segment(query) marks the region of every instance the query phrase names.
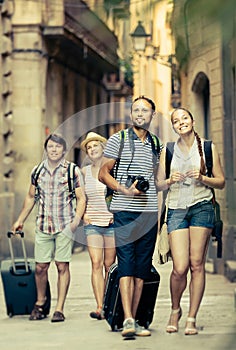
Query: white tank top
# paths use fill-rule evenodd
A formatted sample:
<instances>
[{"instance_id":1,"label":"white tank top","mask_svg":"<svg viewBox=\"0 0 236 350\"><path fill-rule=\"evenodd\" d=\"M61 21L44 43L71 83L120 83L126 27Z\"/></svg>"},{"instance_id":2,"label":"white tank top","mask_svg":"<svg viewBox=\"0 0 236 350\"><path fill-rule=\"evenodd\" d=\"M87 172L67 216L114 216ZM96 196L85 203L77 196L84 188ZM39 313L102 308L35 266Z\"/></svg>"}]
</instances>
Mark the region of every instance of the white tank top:
<instances>
[{"instance_id":1,"label":"white tank top","mask_svg":"<svg viewBox=\"0 0 236 350\"><path fill-rule=\"evenodd\" d=\"M85 191L87 199L87 204L85 214L88 215L92 225L103 226L108 226L110 222L113 217L112 213L109 212L105 201L105 196L106 186L97 179L92 176L91 165L85 167L86 174L85 175Z\"/></svg>"},{"instance_id":2,"label":"white tank top","mask_svg":"<svg viewBox=\"0 0 236 350\"><path fill-rule=\"evenodd\" d=\"M191 178L187 178L185 182L177 183L170 186L168 197L168 207L171 209L184 209L205 200L209 201L212 197L212 193L211 189L203 184L199 181ZM183 154L176 142L174 146L174 151L171 163L170 174L177 171L184 173L190 169L195 168L200 169L200 157L199 153L196 138L193 144L188 155ZM203 140L201 140L202 144L202 148L204 149Z\"/></svg>"}]
</instances>

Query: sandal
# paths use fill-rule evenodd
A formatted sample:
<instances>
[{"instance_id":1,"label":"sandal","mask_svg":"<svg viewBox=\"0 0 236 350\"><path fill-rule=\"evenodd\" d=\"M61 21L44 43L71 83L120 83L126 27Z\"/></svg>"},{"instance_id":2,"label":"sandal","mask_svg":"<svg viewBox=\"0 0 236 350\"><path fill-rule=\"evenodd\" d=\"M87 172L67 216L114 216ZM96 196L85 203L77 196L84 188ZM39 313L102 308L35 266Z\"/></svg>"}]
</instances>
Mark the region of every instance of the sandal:
<instances>
[{"instance_id":1,"label":"sandal","mask_svg":"<svg viewBox=\"0 0 236 350\"><path fill-rule=\"evenodd\" d=\"M190 317L187 318L187 323L193 323L194 325L194 327L187 327L187 324L185 330L185 335L197 335L198 333L198 331L196 327L195 328L196 318Z\"/></svg>"},{"instance_id":2,"label":"sandal","mask_svg":"<svg viewBox=\"0 0 236 350\"><path fill-rule=\"evenodd\" d=\"M94 311L90 313L90 317L95 319L100 320L104 319L103 312L101 311Z\"/></svg>"},{"instance_id":3,"label":"sandal","mask_svg":"<svg viewBox=\"0 0 236 350\"><path fill-rule=\"evenodd\" d=\"M41 320L45 318L46 318L49 313L50 309L50 298L47 298L44 304L43 305L39 305L35 304L33 309L29 318L29 320Z\"/></svg>"},{"instance_id":4,"label":"sandal","mask_svg":"<svg viewBox=\"0 0 236 350\"><path fill-rule=\"evenodd\" d=\"M174 310L172 309L170 317L169 323L166 328L166 332L169 333L174 333L178 332L178 324L177 326L170 324L172 319L173 314L174 315L178 315L178 319L177 321L178 323L182 315L182 311L181 307L179 308Z\"/></svg>"},{"instance_id":5,"label":"sandal","mask_svg":"<svg viewBox=\"0 0 236 350\"><path fill-rule=\"evenodd\" d=\"M102 307L98 307L96 311L92 311L90 314L90 317L95 319L100 320L104 319L104 316Z\"/></svg>"},{"instance_id":6,"label":"sandal","mask_svg":"<svg viewBox=\"0 0 236 350\"><path fill-rule=\"evenodd\" d=\"M47 316L49 312L47 300L43 305L39 305L35 304L33 309L30 315L29 320L41 320L47 317Z\"/></svg>"},{"instance_id":7,"label":"sandal","mask_svg":"<svg viewBox=\"0 0 236 350\"><path fill-rule=\"evenodd\" d=\"M52 317L51 322L64 322L65 318L64 314L58 311L55 311Z\"/></svg>"}]
</instances>

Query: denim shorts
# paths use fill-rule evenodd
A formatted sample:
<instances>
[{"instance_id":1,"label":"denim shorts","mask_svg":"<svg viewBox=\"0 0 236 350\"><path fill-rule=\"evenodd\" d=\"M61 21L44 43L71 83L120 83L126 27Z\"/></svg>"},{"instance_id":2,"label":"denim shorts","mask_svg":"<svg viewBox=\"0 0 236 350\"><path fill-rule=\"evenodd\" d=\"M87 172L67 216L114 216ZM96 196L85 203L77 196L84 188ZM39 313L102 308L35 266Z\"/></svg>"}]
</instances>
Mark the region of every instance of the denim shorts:
<instances>
[{"instance_id":1,"label":"denim shorts","mask_svg":"<svg viewBox=\"0 0 236 350\"><path fill-rule=\"evenodd\" d=\"M157 231L157 213L142 213L121 211L121 212L114 213L115 237L117 257L118 261L118 277L131 276L143 279L149 278L152 264L152 258L155 246Z\"/></svg>"},{"instance_id":2,"label":"denim shorts","mask_svg":"<svg viewBox=\"0 0 236 350\"><path fill-rule=\"evenodd\" d=\"M113 237L114 235L114 224L110 224L109 226L100 226L88 224L84 226L84 231L86 236L93 235L100 235L108 237Z\"/></svg>"},{"instance_id":3,"label":"denim shorts","mask_svg":"<svg viewBox=\"0 0 236 350\"><path fill-rule=\"evenodd\" d=\"M168 233L176 230L188 228L191 226L199 227L212 228L214 227L215 217L213 205L211 201L202 201L188 208L184 209L168 209L167 218Z\"/></svg>"}]
</instances>

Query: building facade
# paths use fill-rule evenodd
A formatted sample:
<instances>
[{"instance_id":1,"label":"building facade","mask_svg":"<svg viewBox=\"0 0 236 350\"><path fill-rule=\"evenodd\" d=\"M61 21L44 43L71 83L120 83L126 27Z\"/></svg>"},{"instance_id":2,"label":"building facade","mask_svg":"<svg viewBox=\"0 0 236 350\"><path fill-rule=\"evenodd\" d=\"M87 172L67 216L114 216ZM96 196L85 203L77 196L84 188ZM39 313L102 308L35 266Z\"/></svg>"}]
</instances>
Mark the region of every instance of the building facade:
<instances>
[{"instance_id":1,"label":"building facade","mask_svg":"<svg viewBox=\"0 0 236 350\"><path fill-rule=\"evenodd\" d=\"M0 223L2 228L0 238L0 256L8 255L8 244L5 235L20 211L30 180L30 173L33 166L41 161L43 156L43 144L47 135L52 132L60 132L66 139L69 146L67 158L76 161L80 161L81 157L78 146L80 140L91 128L107 136L112 132L113 123L108 119L113 112L110 106L113 102L117 102L120 109L124 109L126 99L132 94L132 87L126 84L124 74L121 73L118 52L118 39L113 26L123 28L123 22L128 22L124 15L127 11L127 2L120 2L120 11L102 6L107 1L101 2L97 8L95 1L61 0L52 1L48 0L1 0L0 4L1 14L1 58L0 62L2 75L0 107L2 111L1 124L1 136L0 145L2 150L0 166L1 175L0 186L0 202L1 206ZM27 221L26 230L26 241L29 254L33 255L34 229L35 214L32 214ZM93 108L100 105L105 105L100 109ZM120 110L119 115L124 115ZM104 120L104 114L108 116Z\"/></svg>"},{"instance_id":2,"label":"building facade","mask_svg":"<svg viewBox=\"0 0 236 350\"><path fill-rule=\"evenodd\" d=\"M5 251L8 250L8 243L6 237L7 232L11 226L14 210L14 194L13 171L14 158L13 155L13 110L12 87L12 60L11 55L12 51L11 34L11 18L13 11L13 3L9 1L5 2L0 2L0 45L1 49L0 62L0 69L1 73L0 86L1 95L0 102L0 128L1 132L0 137L0 147L1 151L0 156L0 222L1 227L0 242L1 251Z\"/></svg>"},{"instance_id":3,"label":"building facade","mask_svg":"<svg viewBox=\"0 0 236 350\"><path fill-rule=\"evenodd\" d=\"M236 205L236 152L236 113L235 104L236 98L235 93L236 35L236 12L234 0L218 1L210 0L206 2L201 0L180 0L175 2L173 17L173 27L176 45L176 56L178 61L181 86L181 104L191 110L196 120L196 127L199 134L208 139L212 139L216 145L220 156L226 179L226 185L223 191L216 190L216 196L221 206L221 215L224 223L223 242L223 259L216 259L216 243L211 243L209 251L209 258L213 263L213 271L227 275L232 281L235 277L234 269L236 257L236 219L235 215Z\"/></svg>"},{"instance_id":4,"label":"building facade","mask_svg":"<svg viewBox=\"0 0 236 350\"><path fill-rule=\"evenodd\" d=\"M171 22L171 17L173 9L173 1L169 0L156 1L150 0L145 1L132 2L130 6L131 18L131 30L133 34L139 20L148 36L146 40L146 47L144 51L133 52L134 86L134 96L142 95L146 95L152 98L156 103L157 111L157 115L152 124L153 131L158 133L158 134L164 142L175 139L170 123L170 112L172 108L172 75L175 66L174 49Z\"/></svg>"}]
</instances>

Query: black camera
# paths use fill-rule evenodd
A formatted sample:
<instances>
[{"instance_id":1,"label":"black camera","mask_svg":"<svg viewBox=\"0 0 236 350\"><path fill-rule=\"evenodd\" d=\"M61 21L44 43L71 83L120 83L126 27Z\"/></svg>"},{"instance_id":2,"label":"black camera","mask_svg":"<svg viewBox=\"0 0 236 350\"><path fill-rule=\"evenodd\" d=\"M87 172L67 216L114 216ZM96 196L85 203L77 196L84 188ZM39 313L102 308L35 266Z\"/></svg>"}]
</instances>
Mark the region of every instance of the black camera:
<instances>
[{"instance_id":1,"label":"black camera","mask_svg":"<svg viewBox=\"0 0 236 350\"><path fill-rule=\"evenodd\" d=\"M144 192L145 194L149 188L149 181L147 180L142 176L136 176L128 175L128 177L125 185L128 189L137 179L138 181L135 187L140 191Z\"/></svg>"}]
</instances>

